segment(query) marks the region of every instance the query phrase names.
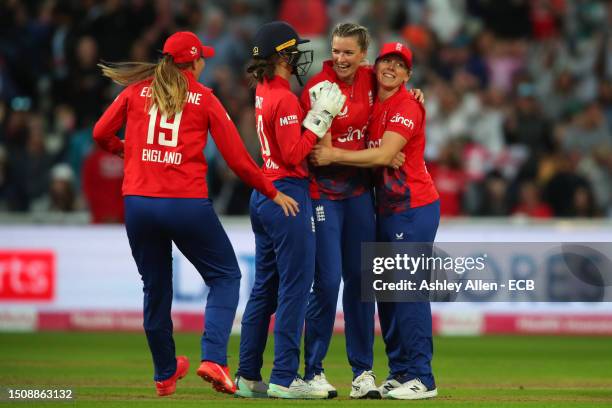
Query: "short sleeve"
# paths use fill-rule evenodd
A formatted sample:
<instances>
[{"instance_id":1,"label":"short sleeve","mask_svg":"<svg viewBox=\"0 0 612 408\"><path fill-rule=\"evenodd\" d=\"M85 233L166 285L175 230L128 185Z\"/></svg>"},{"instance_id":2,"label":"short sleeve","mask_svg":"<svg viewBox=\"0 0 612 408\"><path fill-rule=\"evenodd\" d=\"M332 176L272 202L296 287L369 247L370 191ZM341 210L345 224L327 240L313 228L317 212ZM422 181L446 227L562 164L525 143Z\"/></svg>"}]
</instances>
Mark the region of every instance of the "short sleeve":
<instances>
[{"instance_id":1,"label":"short sleeve","mask_svg":"<svg viewBox=\"0 0 612 408\"><path fill-rule=\"evenodd\" d=\"M392 131L397 133L408 140L421 129L423 118L423 111L416 101L408 100L399 103L388 111L387 121L385 131Z\"/></svg>"}]
</instances>

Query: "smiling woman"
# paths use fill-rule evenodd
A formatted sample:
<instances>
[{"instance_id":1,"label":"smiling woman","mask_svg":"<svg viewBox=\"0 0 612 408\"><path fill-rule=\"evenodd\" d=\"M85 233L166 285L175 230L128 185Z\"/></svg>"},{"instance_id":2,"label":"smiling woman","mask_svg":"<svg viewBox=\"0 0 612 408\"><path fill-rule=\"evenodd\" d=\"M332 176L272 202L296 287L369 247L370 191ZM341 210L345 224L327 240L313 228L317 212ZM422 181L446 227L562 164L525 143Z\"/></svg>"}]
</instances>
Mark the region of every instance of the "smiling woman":
<instances>
[{"instance_id":1,"label":"smiling woman","mask_svg":"<svg viewBox=\"0 0 612 408\"><path fill-rule=\"evenodd\" d=\"M375 384L373 372L374 304L360 301L360 254L361 242L372 242L375 238L375 223L369 171L355 167L331 166L326 168L312 168L310 191L313 200L316 228L316 256L314 284L309 295L305 327L304 357L305 363L305 379L314 386L327 392L330 398L336 396L338 392L327 380L323 371L323 361L326 356L333 330L340 282L344 280L343 305L346 335L346 348L354 379L350 394L351 398L381 398ZM337 118L333 120L330 130L321 143L353 151L365 149L365 133L373 104L374 78L371 67L363 65L369 43L369 35L366 28L354 23L341 23L333 29L331 43L331 59L323 63L322 70L310 79L301 96L302 106L307 110L317 100L320 85L326 81L337 84L347 99Z\"/></svg>"},{"instance_id":2,"label":"smiling woman","mask_svg":"<svg viewBox=\"0 0 612 408\"><path fill-rule=\"evenodd\" d=\"M374 68L377 85L377 99L374 105L368 127L368 149L356 151L320 145L315 147L311 161L316 165L339 164L360 167L376 167L375 183L378 218L377 233L379 241L434 242L440 218L438 194L424 163L425 131L425 109L405 87L411 75L412 63L412 52L401 43L387 43L381 49ZM431 368L431 361L433 354L431 312L429 302L394 303L390 301L378 304L380 322L389 360L390 374L380 390L382 397L401 399L422 399L437 396L437 391Z\"/></svg>"}]
</instances>

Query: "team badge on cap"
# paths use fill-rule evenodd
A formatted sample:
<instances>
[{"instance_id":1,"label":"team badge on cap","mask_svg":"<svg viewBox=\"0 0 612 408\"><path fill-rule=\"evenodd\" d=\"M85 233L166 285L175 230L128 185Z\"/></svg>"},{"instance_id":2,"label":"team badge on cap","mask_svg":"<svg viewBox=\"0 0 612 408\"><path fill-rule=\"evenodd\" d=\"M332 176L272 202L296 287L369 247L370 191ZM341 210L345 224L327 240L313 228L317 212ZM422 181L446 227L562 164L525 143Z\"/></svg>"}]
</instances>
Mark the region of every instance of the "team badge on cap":
<instances>
[{"instance_id":1,"label":"team badge on cap","mask_svg":"<svg viewBox=\"0 0 612 408\"><path fill-rule=\"evenodd\" d=\"M186 31L174 33L164 42L163 53L171 55L173 58L175 63L184 63L194 61L201 57L206 58L214 56L215 53L214 48L203 45L199 39L194 33Z\"/></svg>"}]
</instances>

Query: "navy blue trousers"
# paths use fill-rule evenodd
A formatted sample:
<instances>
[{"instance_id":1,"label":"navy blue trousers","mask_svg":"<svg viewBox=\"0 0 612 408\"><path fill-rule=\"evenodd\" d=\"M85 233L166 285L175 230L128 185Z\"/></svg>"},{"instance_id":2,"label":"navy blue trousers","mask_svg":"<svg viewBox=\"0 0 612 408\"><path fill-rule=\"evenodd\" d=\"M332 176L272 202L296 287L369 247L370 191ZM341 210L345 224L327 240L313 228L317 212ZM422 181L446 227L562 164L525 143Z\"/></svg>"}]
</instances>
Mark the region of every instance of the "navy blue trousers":
<instances>
[{"instance_id":1,"label":"navy blue trousers","mask_svg":"<svg viewBox=\"0 0 612 408\"><path fill-rule=\"evenodd\" d=\"M172 273L172 241L196 268L210 289L206 302L204 331L201 340L201 359L227 365L227 345L238 302L241 275L233 248L215 212L209 199L183 198L158 198L135 196L128 196L124 198L126 214L126 229L132 253L143 282L144 302L144 327L155 368L154 381L160 381L170 377L176 372L175 348L171 310L173 294Z\"/></svg>"},{"instance_id":2,"label":"navy blue trousers","mask_svg":"<svg viewBox=\"0 0 612 408\"><path fill-rule=\"evenodd\" d=\"M249 380L261 380L261 371L268 330L272 314L276 313L274 328L274 361L270 383L288 387L297 376L299 365L301 339L308 296L314 277L315 244L314 221L312 215L312 205L308 189L308 180L302 179L285 178L274 182L277 189L294 198L299 204L300 212L296 217L286 217L280 207L257 191L252 192L250 204L250 216L256 244L256 274L253 288L242 319L239 368L237 374Z\"/></svg>"},{"instance_id":3,"label":"navy blue trousers","mask_svg":"<svg viewBox=\"0 0 612 408\"><path fill-rule=\"evenodd\" d=\"M374 302L361 302L361 242L374 242L376 238L375 213L371 194L367 192L359 196L341 200L313 200L313 204L316 230L316 259L315 276L306 314L305 335L305 379L309 379L323 371L323 361L327 353L333 330L341 277L344 282L343 303L347 357L355 378L364 371L372 369L373 361L374 321L375 307Z\"/></svg>"},{"instance_id":4,"label":"navy blue trousers","mask_svg":"<svg viewBox=\"0 0 612 408\"><path fill-rule=\"evenodd\" d=\"M430 302L377 302L380 323L389 363L390 377L397 377L408 380L418 378L430 389L435 388L435 381L432 373L431 362L433 355L432 326ZM378 241L383 242L415 242L432 243L435 239L440 217L440 205L438 200L433 203L388 216L378 215Z\"/></svg>"}]
</instances>

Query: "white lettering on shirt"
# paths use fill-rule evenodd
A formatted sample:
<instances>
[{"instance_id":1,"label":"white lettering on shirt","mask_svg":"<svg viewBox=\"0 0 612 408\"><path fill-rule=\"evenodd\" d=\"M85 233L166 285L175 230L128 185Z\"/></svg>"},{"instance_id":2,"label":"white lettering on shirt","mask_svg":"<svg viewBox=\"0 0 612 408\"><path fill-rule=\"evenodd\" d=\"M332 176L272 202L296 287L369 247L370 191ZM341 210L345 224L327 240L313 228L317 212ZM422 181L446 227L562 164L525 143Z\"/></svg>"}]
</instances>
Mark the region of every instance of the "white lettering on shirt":
<instances>
[{"instance_id":1,"label":"white lettering on shirt","mask_svg":"<svg viewBox=\"0 0 612 408\"><path fill-rule=\"evenodd\" d=\"M381 146L382 140L383 139L378 139L376 140L372 140L368 141L368 148L377 148Z\"/></svg>"},{"instance_id":2,"label":"white lettering on shirt","mask_svg":"<svg viewBox=\"0 0 612 408\"><path fill-rule=\"evenodd\" d=\"M200 105L200 100L202 96L202 93L188 92L187 97L187 103L195 104L196 105ZM139 96L144 97L151 97L152 95L152 91L151 87L146 86L142 88L142 89Z\"/></svg>"},{"instance_id":3,"label":"white lettering on shirt","mask_svg":"<svg viewBox=\"0 0 612 408\"><path fill-rule=\"evenodd\" d=\"M346 130L348 131L337 138L337 141L341 143L349 142L355 140L359 140L363 138L366 130L367 125L360 129L353 129L353 127L350 127Z\"/></svg>"},{"instance_id":4,"label":"white lettering on shirt","mask_svg":"<svg viewBox=\"0 0 612 408\"><path fill-rule=\"evenodd\" d=\"M182 161L182 154L177 152L169 151L163 151L155 149L143 149L142 152L141 160L147 162L167 163L168 164L180 165Z\"/></svg>"},{"instance_id":5,"label":"white lettering on shirt","mask_svg":"<svg viewBox=\"0 0 612 408\"><path fill-rule=\"evenodd\" d=\"M265 161L265 164L266 168L275 170L279 169L279 167L271 158L267 158Z\"/></svg>"},{"instance_id":6,"label":"white lettering on shirt","mask_svg":"<svg viewBox=\"0 0 612 408\"><path fill-rule=\"evenodd\" d=\"M400 123L406 127L410 129L414 129L414 122L410 119L405 118L398 113L397 112L390 121L390 123Z\"/></svg>"},{"instance_id":7,"label":"white lettering on shirt","mask_svg":"<svg viewBox=\"0 0 612 408\"><path fill-rule=\"evenodd\" d=\"M188 95L187 103L192 103L196 105L200 105L200 99L202 95L203 94L189 92Z\"/></svg>"},{"instance_id":8,"label":"white lettering on shirt","mask_svg":"<svg viewBox=\"0 0 612 408\"><path fill-rule=\"evenodd\" d=\"M280 118L280 125L281 127L286 125L297 124L299 123L298 118L298 116L294 114L295 115L289 115Z\"/></svg>"},{"instance_id":9,"label":"white lettering on shirt","mask_svg":"<svg viewBox=\"0 0 612 408\"><path fill-rule=\"evenodd\" d=\"M263 97L257 96L255 98L255 108L262 109L263 101Z\"/></svg>"}]
</instances>

